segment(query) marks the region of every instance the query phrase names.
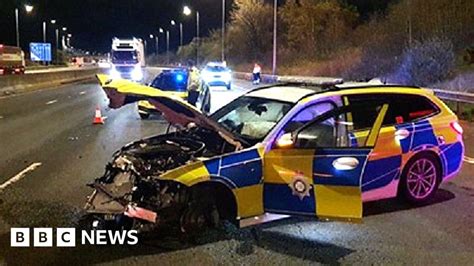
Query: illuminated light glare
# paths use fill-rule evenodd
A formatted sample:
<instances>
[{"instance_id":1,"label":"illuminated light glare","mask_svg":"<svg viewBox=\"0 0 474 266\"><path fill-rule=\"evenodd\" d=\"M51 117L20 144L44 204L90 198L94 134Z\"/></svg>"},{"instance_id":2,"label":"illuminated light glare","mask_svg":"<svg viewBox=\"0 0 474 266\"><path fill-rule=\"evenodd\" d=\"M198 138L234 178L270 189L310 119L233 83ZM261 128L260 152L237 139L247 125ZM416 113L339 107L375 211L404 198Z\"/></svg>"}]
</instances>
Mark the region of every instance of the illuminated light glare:
<instances>
[{"instance_id":1,"label":"illuminated light glare","mask_svg":"<svg viewBox=\"0 0 474 266\"><path fill-rule=\"evenodd\" d=\"M55 21L54 19L50 21L52 23L50 24L55 24L56 23L56 19Z\"/></svg>"},{"instance_id":2,"label":"illuminated light glare","mask_svg":"<svg viewBox=\"0 0 474 266\"><path fill-rule=\"evenodd\" d=\"M191 10L188 6L184 6L183 9L183 14L187 16L191 15L192 11Z\"/></svg>"},{"instance_id":3,"label":"illuminated light glare","mask_svg":"<svg viewBox=\"0 0 474 266\"><path fill-rule=\"evenodd\" d=\"M110 73L109 73L112 79L117 79L121 78L121 75L120 74L114 66L111 69Z\"/></svg>"},{"instance_id":4,"label":"illuminated light glare","mask_svg":"<svg viewBox=\"0 0 474 266\"><path fill-rule=\"evenodd\" d=\"M176 22L174 20L170 20L172 21L170 22L172 26L176 25Z\"/></svg>"},{"instance_id":5,"label":"illuminated light glare","mask_svg":"<svg viewBox=\"0 0 474 266\"><path fill-rule=\"evenodd\" d=\"M282 148L292 147L294 143L293 139L292 138L291 133L287 133L283 135L277 140L276 145L277 147Z\"/></svg>"},{"instance_id":6,"label":"illuminated light glare","mask_svg":"<svg viewBox=\"0 0 474 266\"><path fill-rule=\"evenodd\" d=\"M453 130L457 133L461 135L463 134L463 129L461 125L457 122L452 122L450 125Z\"/></svg>"},{"instance_id":7,"label":"illuminated light glare","mask_svg":"<svg viewBox=\"0 0 474 266\"><path fill-rule=\"evenodd\" d=\"M27 13L29 13L33 11L34 7L31 5L27 5L29 4L25 5L25 9Z\"/></svg>"},{"instance_id":8,"label":"illuminated light glare","mask_svg":"<svg viewBox=\"0 0 474 266\"><path fill-rule=\"evenodd\" d=\"M132 80L137 81L139 81L143 79L143 75L142 70L140 65L136 65L134 69L131 74Z\"/></svg>"},{"instance_id":9,"label":"illuminated light glare","mask_svg":"<svg viewBox=\"0 0 474 266\"><path fill-rule=\"evenodd\" d=\"M222 76L225 82L228 83L229 83L232 77L231 78L231 73L229 72L227 72L222 75Z\"/></svg>"},{"instance_id":10,"label":"illuminated light glare","mask_svg":"<svg viewBox=\"0 0 474 266\"><path fill-rule=\"evenodd\" d=\"M348 157L342 157L335 160L334 160L332 164L335 169L340 170L352 170L356 168L358 164L358 160L354 158Z\"/></svg>"},{"instance_id":11,"label":"illuminated light glare","mask_svg":"<svg viewBox=\"0 0 474 266\"><path fill-rule=\"evenodd\" d=\"M180 82L184 80L184 79L183 75L179 74L176 76L176 80Z\"/></svg>"},{"instance_id":12,"label":"illuminated light glare","mask_svg":"<svg viewBox=\"0 0 474 266\"><path fill-rule=\"evenodd\" d=\"M395 139L398 141L408 138L410 136L410 132L406 129L400 129L395 132Z\"/></svg>"}]
</instances>

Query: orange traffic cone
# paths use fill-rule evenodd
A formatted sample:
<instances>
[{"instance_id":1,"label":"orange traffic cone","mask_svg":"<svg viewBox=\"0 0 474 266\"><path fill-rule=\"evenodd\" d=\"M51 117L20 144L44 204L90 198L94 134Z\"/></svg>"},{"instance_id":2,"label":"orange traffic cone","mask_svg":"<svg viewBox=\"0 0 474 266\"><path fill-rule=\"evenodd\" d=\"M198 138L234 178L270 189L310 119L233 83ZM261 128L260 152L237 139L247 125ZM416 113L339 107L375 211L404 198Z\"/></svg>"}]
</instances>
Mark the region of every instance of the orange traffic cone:
<instances>
[{"instance_id":1,"label":"orange traffic cone","mask_svg":"<svg viewBox=\"0 0 474 266\"><path fill-rule=\"evenodd\" d=\"M99 107L97 107L95 112L95 116L93 122L93 124L104 124L104 120L101 114L101 111Z\"/></svg>"}]
</instances>

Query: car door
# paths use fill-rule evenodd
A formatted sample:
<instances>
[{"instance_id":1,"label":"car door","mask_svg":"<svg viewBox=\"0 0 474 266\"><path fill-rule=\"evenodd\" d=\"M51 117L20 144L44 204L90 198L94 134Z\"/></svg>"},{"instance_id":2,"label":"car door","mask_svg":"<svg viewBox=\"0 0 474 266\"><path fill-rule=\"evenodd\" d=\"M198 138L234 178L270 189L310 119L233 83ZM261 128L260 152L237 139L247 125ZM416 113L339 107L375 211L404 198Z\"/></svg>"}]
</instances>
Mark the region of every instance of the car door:
<instances>
[{"instance_id":1,"label":"car door","mask_svg":"<svg viewBox=\"0 0 474 266\"><path fill-rule=\"evenodd\" d=\"M354 94L343 96L345 104L353 104L362 103L376 105L386 102L390 102L390 107L386 115L380 131L378 139L373 152L369 157L362 181L363 201L370 201L394 197L397 195L400 177L403 169L403 165L407 162L410 155L411 146L417 143L415 136L422 134L428 134L418 139L422 139L436 145L436 140L425 127L418 127L412 122L417 118L430 115L436 112L436 108L431 104L419 96L406 94L394 93L377 94ZM358 123L359 127L355 129L359 136L367 133L368 124ZM353 116L359 119L368 115L362 111L353 113Z\"/></svg>"},{"instance_id":2,"label":"car door","mask_svg":"<svg viewBox=\"0 0 474 266\"><path fill-rule=\"evenodd\" d=\"M385 115L388 108L388 103L377 106L352 105L340 107L335 107L311 120L292 132L283 133L264 156L264 208L268 212L310 215L324 218L357 220L362 217L361 179L365 168L368 156L372 151ZM354 126L350 116L354 108L370 108L375 115L370 116L371 127L365 139L359 139L360 145L356 146L350 144ZM288 122L292 123L294 119Z\"/></svg>"}]
</instances>

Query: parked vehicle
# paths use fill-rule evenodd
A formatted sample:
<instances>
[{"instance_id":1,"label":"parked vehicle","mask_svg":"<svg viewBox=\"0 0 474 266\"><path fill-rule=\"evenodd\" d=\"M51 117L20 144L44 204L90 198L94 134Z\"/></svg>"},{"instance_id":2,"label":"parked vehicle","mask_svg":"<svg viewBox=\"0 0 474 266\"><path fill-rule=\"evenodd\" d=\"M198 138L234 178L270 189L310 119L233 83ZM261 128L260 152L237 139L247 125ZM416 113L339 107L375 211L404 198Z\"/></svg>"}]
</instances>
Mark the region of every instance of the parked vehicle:
<instances>
[{"instance_id":1,"label":"parked vehicle","mask_svg":"<svg viewBox=\"0 0 474 266\"><path fill-rule=\"evenodd\" d=\"M168 92L172 95L180 98L186 101L188 94L187 88L188 76L188 71L182 67L178 69L164 70L153 79L149 86L160 90ZM138 102L138 113L142 119L146 119L151 115L149 114L158 113L155 107L147 101L143 100Z\"/></svg>"},{"instance_id":2,"label":"parked vehicle","mask_svg":"<svg viewBox=\"0 0 474 266\"><path fill-rule=\"evenodd\" d=\"M25 74L25 63L24 54L22 50L18 47L8 46L0 44L0 75L19 74Z\"/></svg>"}]
</instances>

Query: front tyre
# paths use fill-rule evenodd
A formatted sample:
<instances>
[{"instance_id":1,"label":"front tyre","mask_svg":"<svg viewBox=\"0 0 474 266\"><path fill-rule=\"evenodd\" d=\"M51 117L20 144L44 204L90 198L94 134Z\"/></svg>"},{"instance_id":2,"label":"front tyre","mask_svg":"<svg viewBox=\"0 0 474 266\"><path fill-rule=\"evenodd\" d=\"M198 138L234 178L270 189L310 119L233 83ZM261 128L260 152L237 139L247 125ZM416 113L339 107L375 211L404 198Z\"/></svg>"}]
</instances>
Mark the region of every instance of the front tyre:
<instances>
[{"instance_id":1,"label":"front tyre","mask_svg":"<svg viewBox=\"0 0 474 266\"><path fill-rule=\"evenodd\" d=\"M232 88L231 83L230 83L226 86L227 88L227 90L231 90L231 86Z\"/></svg>"},{"instance_id":2,"label":"front tyre","mask_svg":"<svg viewBox=\"0 0 474 266\"><path fill-rule=\"evenodd\" d=\"M182 233L193 235L198 234L211 228L217 227L219 220L219 214L216 205L213 201L208 200L202 201L201 199L196 201L192 201L184 211L180 219L180 229Z\"/></svg>"},{"instance_id":3,"label":"front tyre","mask_svg":"<svg viewBox=\"0 0 474 266\"><path fill-rule=\"evenodd\" d=\"M441 179L441 168L437 159L434 155L428 154L422 154L418 155L415 155L407 164L402 174L399 194L401 197L409 202L417 204L425 202L432 198L439 186Z\"/></svg>"}]
</instances>

